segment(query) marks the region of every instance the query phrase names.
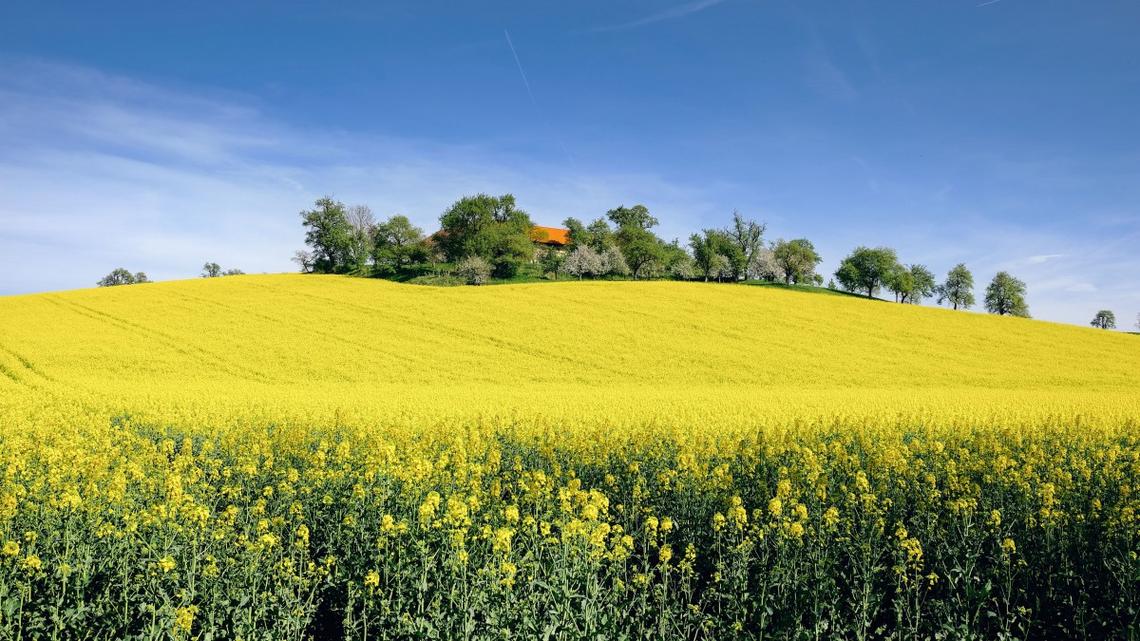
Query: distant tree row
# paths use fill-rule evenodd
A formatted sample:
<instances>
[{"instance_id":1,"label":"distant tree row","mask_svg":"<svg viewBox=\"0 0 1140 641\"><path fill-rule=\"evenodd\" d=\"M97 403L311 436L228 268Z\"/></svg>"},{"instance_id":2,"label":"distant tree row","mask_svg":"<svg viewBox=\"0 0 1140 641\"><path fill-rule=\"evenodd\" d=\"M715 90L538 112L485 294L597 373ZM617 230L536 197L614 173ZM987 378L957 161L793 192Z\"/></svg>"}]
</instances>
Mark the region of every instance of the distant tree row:
<instances>
[{"instance_id":1,"label":"distant tree row","mask_svg":"<svg viewBox=\"0 0 1140 641\"><path fill-rule=\"evenodd\" d=\"M133 273L124 268L117 268L96 282L97 286L104 287L138 284L150 282L145 272L140 271Z\"/></svg>"},{"instance_id":2,"label":"distant tree row","mask_svg":"<svg viewBox=\"0 0 1140 641\"><path fill-rule=\"evenodd\" d=\"M429 236L400 214L379 222L366 205L348 206L328 196L316 201L313 209L300 212L308 249L294 256L302 271L403 278L418 273L444 274L454 282L477 284L516 277L523 268L549 278L613 278L780 282L789 285L822 286L825 278L816 271L823 259L811 241L803 237L765 242L766 225L734 211L730 225L692 233L685 247L677 240L665 241L654 232L659 222L644 205L618 206L588 223L573 217L563 220L568 242L562 247L537 247L533 222L510 193L495 197L483 193L457 199L439 218L439 231ZM975 306L974 276L964 263L955 265L940 283L925 264L901 262L893 248L859 246L841 261L827 287L874 297L885 290L899 303L917 304L931 298L956 310ZM1029 317L1025 283L1003 270L995 275L985 289L983 307L993 314ZM145 274L132 275L121 268L99 282L100 286L145 281ZM1100 310L1091 323L1094 327L1115 328L1115 317L1110 310ZM209 277L239 273L207 262L201 275Z\"/></svg>"},{"instance_id":3,"label":"distant tree row","mask_svg":"<svg viewBox=\"0 0 1140 641\"><path fill-rule=\"evenodd\" d=\"M208 262L204 264L201 277L206 278L214 278L223 276L244 275L243 271L239 269L231 269L223 270L219 264L214 262Z\"/></svg>"}]
</instances>

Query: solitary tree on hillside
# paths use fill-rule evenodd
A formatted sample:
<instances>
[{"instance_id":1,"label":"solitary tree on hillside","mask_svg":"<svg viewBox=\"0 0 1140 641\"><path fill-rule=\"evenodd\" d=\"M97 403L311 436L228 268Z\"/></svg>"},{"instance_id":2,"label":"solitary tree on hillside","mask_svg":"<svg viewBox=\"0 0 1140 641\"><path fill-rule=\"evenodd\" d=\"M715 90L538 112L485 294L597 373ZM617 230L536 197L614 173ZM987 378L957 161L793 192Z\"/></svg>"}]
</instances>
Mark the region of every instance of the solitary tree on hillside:
<instances>
[{"instance_id":1,"label":"solitary tree on hillside","mask_svg":"<svg viewBox=\"0 0 1140 641\"><path fill-rule=\"evenodd\" d=\"M788 284L814 281L815 268L822 260L810 241L802 238L787 241L780 239L773 245L772 252L774 260L783 272L785 281Z\"/></svg>"},{"instance_id":2,"label":"solitary tree on hillside","mask_svg":"<svg viewBox=\"0 0 1140 641\"><path fill-rule=\"evenodd\" d=\"M204 278L209 278L220 277L222 274L222 269L220 265L214 262L208 262L204 264L201 276Z\"/></svg>"},{"instance_id":3,"label":"solitary tree on hillside","mask_svg":"<svg viewBox=\"0 0 1140 641\"><path fill-rule=\"evenodd\" d=\"M958 263L947 275L945 282L937 287L936 292L938 305L946 302L951 305L954 310L961 308L968 309L975 304L973 290L974 284L972 274L963 263Z\"/></svg>"},{"instance_id":4,"label":"solitary tree on hillside","mask_svg":"<svg viewBox=\"0 0 1140 641\"><path fill-rule=\"evenodd\" d=\"M1029 317L1029 310L1024 298L1026 294L1026 283L1003 271L996 274L987 288L985 298L985 306L988 312L1000 315L1009 315L1023 317Z\"/></svg>"},{"instance_id":5,"label":"solitary tree on hillside","mask_svg":"<svg viewBox=\"0 0 1140 641\"><path fill-rule=\"evenodd\" d=\"M1099 310L1090 323L1091 326L1102 329L1114 329L1116 326L1114 313L1110 310Z\"/></svg>"},{"instance_id":6,"label":"solitary tree on hillside","mask_svg":"<svg viewBox=\"0 0 1140 641\"><path fill-rule=\"evenodd\" d=\"M872 297L875 293L899 267L896 251L887 247L871 248L860 246L842 261L835 275L842 286L849 291L865 291L868 297Z\"/></svg>"}]
</instances>

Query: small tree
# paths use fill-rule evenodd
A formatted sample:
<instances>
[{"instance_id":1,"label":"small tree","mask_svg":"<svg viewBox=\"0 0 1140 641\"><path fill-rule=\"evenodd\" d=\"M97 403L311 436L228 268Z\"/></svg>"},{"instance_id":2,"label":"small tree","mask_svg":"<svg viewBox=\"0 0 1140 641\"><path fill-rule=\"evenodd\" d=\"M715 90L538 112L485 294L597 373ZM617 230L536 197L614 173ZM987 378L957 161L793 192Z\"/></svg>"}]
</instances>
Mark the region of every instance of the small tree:
<instances>
[{"instance_id":1,"label":"small tree","mask_svg":"<svg viewBox=\"0 0 1140 641\"><path fill-rule=\"evenodd\" d=\"M124 268L117 268L95 283L100 287L105 287L145 283L149 282L147 275L143 272L137 272L133 274Z\"/></svg>"},{"instance_id":2,"label":"small tree","mask_svg":"<svg viewBox=\"0 0 1140 641\"><path fill-rule=\"evenodd\" d=\"M767 225L744 218L739 212L734 210L732 226L725 230L725 234L732 241L733 249L726 257L730 260L734 278L738 280L747 278L748 272L759 251L763 248L763 237Z\"/></svg>"},{"instance_id":3,"label":"small tree","mask_svg":"<svg viewBox=\"0 0 1140 641\"><path fill-rule=\"evenodd\" d=\"M721 230L713 229L705 229L699 234L691 234L689 243L692 251L696 269L702 274L706 283L711 277L719 280L722 276L722 268L724 264L732 265L727 256L733 249L733 243L726 233Z\"/></svg>"},{"instance_id":4,"label":"small tree","mask_svg":"<svg viewBox=\"0 0 1140 641\"><path fill-rule=\"evenodd\" d=\"M885 247L871 248L860 246L842 261L834 276L847 291L865 291L868 297L872 297L877 290L886 283L889 278L896 273L899 268L896 251Z\"/></svg>"},{"instance_id":5,"label":"small tree","mask_svg":"<svg viewBox=\"0 0 1140 641\"><path fill-rule=\"evenodd\" d=\"M932 296L937 288L933 273L925 266L916 264L909 267L900 266L887 278L886 285L896 296L896 302L919 304L926 297Z\"/></svg>"},{"instance_id":6,"label":"small tree","mask_svg":"<svg viewBox=\"0 0 1140 641\"><path fill-rule=\"evenodd\" d=\"M552 248L547 248L539 252L538 259L543 274L551 274L556 281L559 274L564 272L567 255L564 251Z\"/></svg>"},{"instance_id":7,"label":"small tree","mask_svg":"<svg viewBox=\"0 0 1140 641\"><path fill-rule=\"evenodd\" d=\"M585 276L594 276L602 273L602 260L599 254L587 245L580 245L572 252L567 257L565 262L564 269L570 275L575 276L580 280Z\"/></svg>"},{"instance_id":8,"label":"small tree","mask_svg":"<svg viewBox=\"0 0 1140 641\"><path fill-rule=\"evenodd\" d=\"M973 289L974 285L972 274L963 263L958 263L947 275L945 282L937 287L936 292L938 305L946 302L951 305L954 310L961 308L968 309L975 304Z\"/></svg>"},{"instance_id":9,"label":"small tree","mask_svg":"<svg viewBox=\"0 0 1140 641\"><path fill-rule=\"evenodd\" d=\"M208 262L204 264L201 277L208 278L220 277L222 274L222 269L219 264L212 262Z\"/></svg>"},{"instance_id":10,"label":"small tree","mask_svg":"<svg viewBox=\"0 0 1140 641\"><path fill-rule=\"evenodd\" d=\"M1110 310L1099 310L1090 323L1091 326L1102 329L1114 329L1116 325L1114 312Z\"/></svg>"},{"instance_id":11,"label":"small tree","mask_svg":"<svg viewBox=\"0 0 1140 641\"><path fill-rule=\"evenodd\" d=\"M492 268L489 262L481 257L477 256L469 256L459 261L455 269L456 275L469 285L482 285L487 283L491 277Z\"/></svg>"},{"instance_id":12,"label":"small tree","mask_svg":"<svg viewBox=\"0 0 1140 641\"><path fill-rule=\"evenodd\" d=\"M244 275L245 272L239 269L234 268L226 270L222 273L222 276Z\"/></svg>"},{"instance_id":13,"label":"small tree","mask_svg":"<svg viewBox=\"0 0 1140 641\"><path fill-rule=\"evenodd\" d=\"M617 247L611 246L600 255L601 273L606 275L619 276L626 276L630 274L630 269L622 253Z\"/></svg>"},{"instance_id":14,"label":"small tree","mask_svg":"<svg viewBox=\"0 0 1140 641\"><path fill-rule=\"evenodd\" d=\"M787 241L780 239L772 246L772 258L783 273L785 282L789 284L813 281L816 266L821 262L821 258L810 241L803 238Z\"/></svg>"},{"instance_id":15,"label":"small tree","mask_svg":"<svg viewBox=\"0 0 1140 641\"><path fill-rule=\"evenodd\" d=\"M987 288L985 298L985 307L990 313L1023 317L1029 317L1029 310L1024 298L1026 294L1026 283L1003 271L997 273Z\"/></svg>"}]
</instances>

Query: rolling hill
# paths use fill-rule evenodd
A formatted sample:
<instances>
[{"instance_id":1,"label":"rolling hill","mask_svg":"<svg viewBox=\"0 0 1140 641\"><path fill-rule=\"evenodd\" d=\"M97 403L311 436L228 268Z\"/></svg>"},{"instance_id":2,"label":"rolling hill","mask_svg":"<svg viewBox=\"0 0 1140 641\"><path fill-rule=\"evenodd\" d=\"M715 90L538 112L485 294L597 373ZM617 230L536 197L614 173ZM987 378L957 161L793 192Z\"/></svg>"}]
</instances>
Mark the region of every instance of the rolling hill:
<instances>
[{"instance_id":1,"label":"rolling hill","mask_svg":"<svg viewBox=\"0 0 1140 641\"><path fill-rule=\"evenodd\" d=\"M0 388L9 403L53 397L80 403L101 413L159 413L211 421L258 411L303 419L390 423L411 410L440 416L594 414L611 422L714 412L748 422L770 418L825 419L830 416L913 417L935 412L961 421L1039 420L1043 417L1081 415L1086 420L1140 416L1140 342L1133 336L1037 321L764 288L677 282L574 282L470 288L431 288L333 276L267 275L192 280L0 298Z\"/></svg>"}]
</instances>

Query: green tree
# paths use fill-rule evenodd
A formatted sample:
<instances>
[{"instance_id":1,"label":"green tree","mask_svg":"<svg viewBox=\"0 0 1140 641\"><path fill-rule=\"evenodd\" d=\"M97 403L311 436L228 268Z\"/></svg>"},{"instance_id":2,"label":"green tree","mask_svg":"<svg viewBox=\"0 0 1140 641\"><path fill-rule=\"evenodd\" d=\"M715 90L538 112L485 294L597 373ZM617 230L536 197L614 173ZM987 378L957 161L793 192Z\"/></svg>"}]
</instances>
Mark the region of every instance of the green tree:
<instances>
[{"instance_id":1,"label":"green tree","mask_svg":"<svg viewBox=\"0 0 1140 641\"><path fill-rule=\"evenodd\" d=\"M550 274L556 280L561 273L565 273L565 265L567 257L567 253L563 250L555 248L547 248L540 251L539 258L539 264L543 274Z\"/></svg>"},{"instance_id":2,"label":"green tree","mask_svg":"<svg viewBox=\"0 0 1140 641\"><path fill-rule=\"evenodd\" d=\"M529 235L532 225L529 215L517 207L513 196L508 194L498 197L482 194L462 198L454 203L440 218L441 232L438 237L441 248L449 260L458 261L469 256L480 256L492 265L494 275L501 278L508 278L515 275L522 264L533 257L535 251Z\"/></svg>"},{"instance_id":3,"label":"green tree","mask_svg":"<svg viewBox=\"0 0 1140 641\"><path fill-rule=\"evenodd\" d=\"M372 225L372 259L378 271L382 273L393 273L411 264L424 261L428 252L423 230L413 225L407 217L402 215L393 215L388 220Z\"/></svg>"},{"instance_id":4,"label":"green tree","mask_svg":"<svg viewBox=\"0 0 1140 641\"><path fill-rule=\"evenodd\" d=\"M763 236L767 225L744 218L739 212L734 210L732 226L725 230L726 235L730 238L735 249L726 256L730 261L733 277L738 280L746 279L750 267L763 247Z\"/></svg>"},{"instance_id":5,"label":"green tree","mask_svg":"<svg viewBox=\"0 0 1140 641\"><path fill-rule=\"evenodd\" d=\"M721 278L722 265L731 265L730 261L725 254L731 252L734 246L731 240L724 231L716 229L705 229L699 234L691 234L689 242L695 266L706 282L711 278Z\"/></svg>"},{"instance_id":6,"label":"green tree","mask_svg":"<svg viewBox=\"0 0 1140 641\"><path fill-rule=\"evenodd\" d=\"M958 263L947 275L946 280L936 290L938 304L945 302L949 303L955 311L960 308L968 309L976 303L973 291L974 285L972 273L963 263Z\"/></svg>"},{"instance_id":7,"label":"green tree","mask_svg":"<svg viewBox=\"0 0 1140 641\"><path fill-rule=\"evenodd\" d=\"M997 273L987 288L985 298L985 307L990 313L1023 317L1029 317L1029 310L1024 298L1026 294L1026 283L1003 271Z\"/></svg>"},{"instance_id":8,"label":"green tree","mask_svg":"<svg viewBox=\"0 0 1140 641\"><path fill-rule=\"evenodd\" d=\"M783 271L785 282L789 284L793 283L814 282L815 268L822 260L810 241L803 238L787 241L780 239L773 245L772 250L773 258L779 267Z\"/></svg>"},{"instance_id":9,"label":"green tree","mask_svg":"<svg viewBox=\"0 0 1140 641\"><path fill-rule=\"evenodd\" d=\"M866 292L868 297L872 297L877 290L900 268L895 250L885 247L871 248L859 246L850 255L844 258L835 274L836 278L846 290L856 292Z\"/></svg>"},{"instance_id":10,"label":"green tree","mask_svg":"<svg viewBox=\"0 0 1140 641\"><path fill-rule=\"evenodd\" d=\"M1099 310L1090 323L1091 326L1102 329L1113 329L1116 327L1115 314L1110 310Z\"/></svg>"},{"instance_id":11,"label":"green tree","mask_svg":"<svg viewBox=\"0 0 1140 641\"><path fill-rule=\"evenodd\" d=\"M644 205L639 204L627 209L624 205L608 211L607 216L619 230L630 228L636 228L644 230L648 230L654 227L658 224L658 220L652 216Z\"/></svg>"},{"instance_id":12,"label":"green tree","mask_svg":"<svg viewBox=\"0 0 1140 641\"><path fill-rule=\"evenodd\" d=\"M201 277L206 278L220 277L222 274L222 269L218 263L212 262L208 262L204 264Z\"/></svg>"},{"instance_id":13,"label":"green tree","mask_svg":"<svg viewBox=\"0 0 1140 641\"><path fill-rule=\"evenodd\" d=\"M899 266L887 279L885 284L896 296L896 302L919 304L926 297L933 295L937 288L933 273L923 265L916 264L909 267Z\"/></svg>"},{"instance_id":14,"label":"green tree","mask_svg":"<svg viewBox=\"0 0 1140 641\"><path fill-rule=\"evenodd\" d=\"M301 212L302 224L306 228L305 243L312 249L309 253L309 271L321 273L346 273L354 268L354 245L356 241L355 231L348 219L345 205L326 196L316 201L314 209Z\"/></svg>"},{"instance_id":15,"label":"green tree","mask_svg":"<svg viewBox=\"0 0 1140 641\"><path fill-rule=\"evenodd\" d=\"M146 283L150 281L144 272L137 272L133 274L124 268L117 268L95 283L100 287L104 287Z\"/></svg>"},{"instance_id":16,"label":"green tree","mask_svg":"<svg viewBox=\"0 0 1140 641\"><path fill-rule=\"evenodd\" d=\"M642 278L648 276L650 272L661 266L666 255L664 244L650 229L659 223L644 205L636 205L629 208L620 206L607 212L607 217L617 228L613 235L614 242L621 252L634 278ZM595 248L601 253L604 249Z\"/></svg>"}]
</instances>

